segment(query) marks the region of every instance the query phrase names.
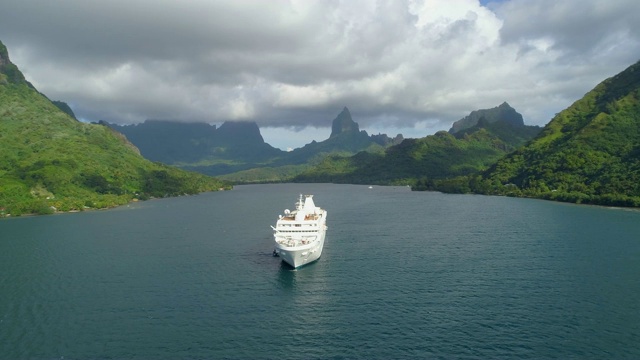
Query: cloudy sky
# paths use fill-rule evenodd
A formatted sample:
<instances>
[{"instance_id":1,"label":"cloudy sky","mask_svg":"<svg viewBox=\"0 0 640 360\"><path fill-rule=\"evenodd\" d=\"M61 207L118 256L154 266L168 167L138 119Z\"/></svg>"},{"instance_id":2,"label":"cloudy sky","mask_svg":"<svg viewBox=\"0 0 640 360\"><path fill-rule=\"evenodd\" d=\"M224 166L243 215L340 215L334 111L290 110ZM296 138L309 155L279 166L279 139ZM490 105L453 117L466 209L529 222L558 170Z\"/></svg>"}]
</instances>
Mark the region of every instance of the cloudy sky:
<instances>
[{"instance_id":1,"label":"cloudy sky","mask_svg":"<svg viewBox=\"0 0 640 360\"><path fill-rule=\"evenodd\" d=\"M494 107L506 101L524 116L526 124L544 125L559 112L604 80L640 60L640 0L514 0L492 1L464 0L258 0L250 1L180 0L3 0L0 6L0 40L8 47L11 59L40 91L52 99L66 101L81 120L129 124L153 118L219 124L225 121L256 120L266 141L279 148L298 147L314 139L320 141L329 137L331 122L346 105L361 128L371 133L402 134L406 137L421 137L449 127L473 110Z\"/></svg>"}]
</instances>

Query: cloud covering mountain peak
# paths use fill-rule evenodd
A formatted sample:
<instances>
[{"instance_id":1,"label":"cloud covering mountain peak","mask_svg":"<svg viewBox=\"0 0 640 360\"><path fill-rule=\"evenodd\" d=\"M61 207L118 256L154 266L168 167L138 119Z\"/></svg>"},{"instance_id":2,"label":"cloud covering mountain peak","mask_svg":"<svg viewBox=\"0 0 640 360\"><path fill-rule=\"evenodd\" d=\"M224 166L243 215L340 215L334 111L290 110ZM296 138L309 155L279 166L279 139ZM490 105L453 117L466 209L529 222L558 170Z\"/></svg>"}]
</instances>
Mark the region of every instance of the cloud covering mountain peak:
<instances>
[{"instance_id":1,"label":"cloud covering mountain peak","mask_svg":"<svg viewBox=\"0 0 640 360\"><path fill-rule=\"evenodd\" d=\"M543 124L601 80L614 74L639 59L640 31L635 25L634 14L640 13L640 2L629 0L606 2L587 0L494 1L486 5L476 0L336 1L306 0L237 2L200 0L188 2L147 0L96 2L69 0L65 2L6 0L0 13L0 34L29 81L50 97L68 102L80 119L134 124L148 119L179 119L219 124L230 119L256 121L262 129L329 129L336 110L347 104L363 127L377 131L422 136L450 127L451 123L475 109L488 107L506 100L521 112L530 124Z\"/></svg>"}]
</instances>

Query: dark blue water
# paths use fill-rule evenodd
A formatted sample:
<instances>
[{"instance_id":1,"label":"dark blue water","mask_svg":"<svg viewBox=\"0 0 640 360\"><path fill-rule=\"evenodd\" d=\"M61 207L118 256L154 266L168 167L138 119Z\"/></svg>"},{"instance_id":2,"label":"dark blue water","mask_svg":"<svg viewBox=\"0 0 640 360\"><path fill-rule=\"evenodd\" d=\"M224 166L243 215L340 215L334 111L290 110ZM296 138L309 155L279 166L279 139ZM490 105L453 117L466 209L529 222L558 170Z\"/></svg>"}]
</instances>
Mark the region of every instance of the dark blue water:
<instances>
[{"instance_id":1,"label":"dark blue water","mask_svg":"<svg viewBox=\"0 0 640 360\"><path fill-rule=\"evenodd\" d=\"M232 191L144 202L106 211L0 220L0 358L54 359L121 358L149 359L188 358L288 359L329 358L337 359L438 358L475 359L601 359L640 358L640 212L512 198L411 192L406 188L317 184L243 185ZM316 204L328 210L328 234L320 261L294 272L274 257L270 227L284 208L292 208L299 193L313 193Z\"/></svg>"}]
</instances>

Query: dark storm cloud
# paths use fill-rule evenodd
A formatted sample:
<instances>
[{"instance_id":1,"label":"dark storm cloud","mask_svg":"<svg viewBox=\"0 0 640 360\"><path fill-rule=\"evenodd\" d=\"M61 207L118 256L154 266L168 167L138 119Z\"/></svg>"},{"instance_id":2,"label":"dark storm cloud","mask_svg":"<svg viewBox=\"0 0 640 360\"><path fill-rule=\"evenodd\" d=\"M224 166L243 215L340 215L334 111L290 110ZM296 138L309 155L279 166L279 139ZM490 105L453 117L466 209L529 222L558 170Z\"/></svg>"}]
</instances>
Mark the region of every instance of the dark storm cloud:
<instances>
[{"instance_id":1,"label":"dark storm cloud","mask_svg":"<svg viewBox=\"0 0 640 360\"><path fill-rule=\"evenodd\" d=\"M568 56L583 56L588 54L598 56L601 50L607 55L611 55L608 50L627 40L637 43L640 38L640 29L637 25L640 11L640 2L628 1L618 1L604 2L573 0L554 1L550 0L529 1L521 0L514 0L501 6L497 14L506 20L501 31L502 39L506 42L526 43L537 39L548 41L550 47L564 53ZM629 55L638 56L638 52Z\"/></svg>"},{"instance_id":2,"label":"dark storm cloud","mask_svg":"<svg viewBox=\"0 0 640 360\"><path fill-rule=\"evenodd\" d=\"M219 123L228 120L255 120L263 127L293 131L308 127L325 127L346 105L363 128L416 130L411 136L423 136L445 128L474 109L496 106L506 100L524 115L526 123L543 124L599 82L638 60L639 31L634 18L640 11L637 1L517 0L480 2L476 0L313 1L309 0L239 1L165 1L4 0L0 10L0 34L14 61L38 89L52 98L67 101L79 116L89 121L104 120L124 123L139 122L149 118Z\"/></svg>"}]
</instances>

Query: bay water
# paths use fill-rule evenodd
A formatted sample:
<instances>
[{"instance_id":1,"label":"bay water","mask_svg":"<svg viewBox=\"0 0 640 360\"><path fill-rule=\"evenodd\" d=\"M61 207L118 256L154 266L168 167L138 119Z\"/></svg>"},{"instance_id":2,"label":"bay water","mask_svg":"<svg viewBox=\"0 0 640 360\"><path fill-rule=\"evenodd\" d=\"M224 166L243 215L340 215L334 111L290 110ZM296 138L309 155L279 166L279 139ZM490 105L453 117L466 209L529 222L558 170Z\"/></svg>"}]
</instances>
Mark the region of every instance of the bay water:
<instances>
[{"instance_id":1,"label":"bay water","mask_svg":"<svg viewBox=\"0 0 640 360\"><path fill-rule=\"evenodd\" d=\"M5 359L379 359L414 358L471 359L603 359L640 358L640 211L563 204L538 200L409 191L407 187L388 187L323 184L238 185L234 190L136 203L110 210L0 220L0 358ZM328 210L328 230L322 257L316 262L294 271L273 255L272 225L285 208L291 209L300 194L314 194L315 204Z\"/></svg>"}]
</instances>

